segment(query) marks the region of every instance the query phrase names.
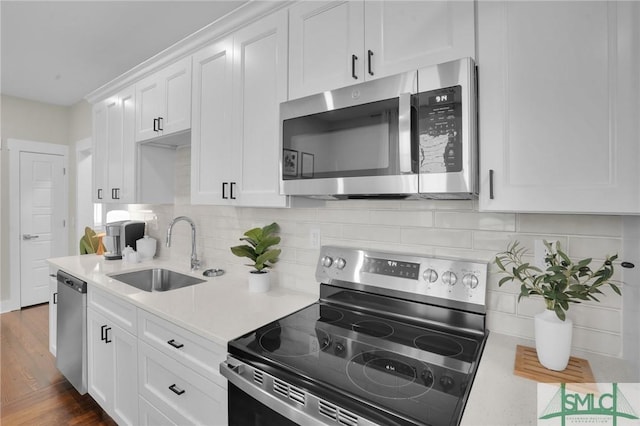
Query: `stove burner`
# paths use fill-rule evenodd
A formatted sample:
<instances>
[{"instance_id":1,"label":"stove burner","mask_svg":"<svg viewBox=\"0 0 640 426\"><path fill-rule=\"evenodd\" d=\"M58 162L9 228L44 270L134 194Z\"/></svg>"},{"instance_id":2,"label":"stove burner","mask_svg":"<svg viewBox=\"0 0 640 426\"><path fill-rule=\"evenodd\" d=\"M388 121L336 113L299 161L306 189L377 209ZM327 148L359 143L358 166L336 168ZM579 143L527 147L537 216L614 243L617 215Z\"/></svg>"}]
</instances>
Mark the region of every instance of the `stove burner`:
<instances>
[{"instance_id":1,"label":"stove burner","mask_svg":"<svg viewBox=\"0 0 640 426\"><path fill-rule=\"evenodd\" d=\"M256 338L261 346L265 351L281 357L298 357L313 354L326 349L331 343L331 339L328 333L316 327L313 331L309 332L299 328L289 327L282 327L278 325L272 328L260 335L256 334ZM310 342L304 345L299 345L294 342Z\"/></svg>"},{"instance_id":2,"label":"stove burner","mask_svg":"<svg viewBox=\"0 0 640 426\"><path fill-rule=\"evenodd\" d=\"M390 399L403 399L419 397L431 389L434 382L432 371L425 364L411 360L417 367L402 360L400 356L382 351L371 351L360 353L352 358L347 365L346 369L347 375L354 385L366 392L379 397Z\"/></svg>"},{"instance_id":3,"label":"stove burner","mask_svg":"<svg viewBox=\"0 0 640 426\"><path fill-rule=\"evenodd\" d=\"M449 357L454 357L460 355L463 351L463 346L452 338L446 336L435 334L426 334L416 337L414 340L414 345L419 349L430 352Z\"/></svg>"},{"instance_id":4,"label":"stove burner","mask_svg":"<svg viewBox=\"0 0 640 426\"><path fill-rule=\"evenodd\" d=\"M338 310L331 308L326 306L320 305L320 320L327 323L331 323L339 321L343 319L344 314Z\"/></svg>"},{"instance_id":5,"label":"stove burner","mask_svg":"<svg viewBox=\"0 0 640 426\"><path fill-rule=\"evenodd\" d=\"M381 321L371 320L365 320L352 324L352 330L361 333L380 338L387 337L393 334L394 330L392 326L388 324Z\"/></svg>"}]
</instances>

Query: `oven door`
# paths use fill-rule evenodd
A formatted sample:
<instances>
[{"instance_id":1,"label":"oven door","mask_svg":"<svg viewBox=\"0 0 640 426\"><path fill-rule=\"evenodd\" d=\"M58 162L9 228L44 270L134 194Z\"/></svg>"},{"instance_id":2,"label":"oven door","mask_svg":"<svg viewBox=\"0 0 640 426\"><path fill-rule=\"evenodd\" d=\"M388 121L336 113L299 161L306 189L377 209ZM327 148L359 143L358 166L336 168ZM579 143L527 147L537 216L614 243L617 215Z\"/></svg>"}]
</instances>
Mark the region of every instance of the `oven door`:
<instances>
[{"instance_id":1,"label":"oven door","mask_svg":"<svg viewBox=\"0 0 640 426\"><path fill-rule=\"evenodd\" d=\"M285 374L286 381L256 368L229 355L226 361L220 364L220 373L228 379L228 417L230 426L276 425L307 425L314 426L342 424L347 425L370 426L382 424L393 426L408 425L409 423L398 419L394 416L365 406L359 406L361 412L367 414L356 413L353 407L346 408L347 403L352 406L355 401L345 401L344 397L334 396L345 403L341 405L329 400L326 396L320 397L293 383L292 378ZM313 387L311 383L306 384Z\"/></svg>"}]
</instances>

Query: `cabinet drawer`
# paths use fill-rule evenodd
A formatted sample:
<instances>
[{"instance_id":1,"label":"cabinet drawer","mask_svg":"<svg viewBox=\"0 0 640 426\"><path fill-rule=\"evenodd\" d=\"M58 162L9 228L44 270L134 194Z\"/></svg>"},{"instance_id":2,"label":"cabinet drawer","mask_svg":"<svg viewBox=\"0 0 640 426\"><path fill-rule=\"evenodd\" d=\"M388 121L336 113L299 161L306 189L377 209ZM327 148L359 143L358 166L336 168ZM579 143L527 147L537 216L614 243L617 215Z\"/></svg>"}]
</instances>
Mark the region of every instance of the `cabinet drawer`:
<instances>
[{"instance_id":1,"label":"cabinet drawer","mask_svg":"<svg viewBox=\"0 0 640 426\"><path fill-rule=\"evenodd\" d=\"M136 306L122 300L117 297L95 288L89 284L87 293L88 295L88 306L105 315L114 323L135 336L137 333L137 323Z\"/></svg>"},{"instance_id":2,"label":"cabinet drawer","mask_svg":"<svg viewBox=\"0 0 640 426\"><path fill-rule=\"evenodd\" d=\"M139 341L139 385L140 395L160 411L165 417L178 424L226 424L227 418L227 398L225 389L176 361L145 343Z\"/></svg>"},{"instance_id":3,"label":"cabinet drawer","mask_svg":"<svg viewBox=\"0 0 640 426\"><path fill-rule=\"evenodd\" d=\"M138 335L141 340L180 362L221 386L226 388L227 381L219 374L219 364L226 359L226 348L210 341L196 334L140 309L138 313Z\"/></svg>"},{"instance_id":4,"label":"cabinet drawer","mask_svg":"<svg viewBox=\"0 0 640 426\"><path fill-rule=\"evenodd\" d=\"M178 426L178 424L174 422L154 406L143 398L139 396L139 420L141 426Z\"/></svg>"}]
</instances>

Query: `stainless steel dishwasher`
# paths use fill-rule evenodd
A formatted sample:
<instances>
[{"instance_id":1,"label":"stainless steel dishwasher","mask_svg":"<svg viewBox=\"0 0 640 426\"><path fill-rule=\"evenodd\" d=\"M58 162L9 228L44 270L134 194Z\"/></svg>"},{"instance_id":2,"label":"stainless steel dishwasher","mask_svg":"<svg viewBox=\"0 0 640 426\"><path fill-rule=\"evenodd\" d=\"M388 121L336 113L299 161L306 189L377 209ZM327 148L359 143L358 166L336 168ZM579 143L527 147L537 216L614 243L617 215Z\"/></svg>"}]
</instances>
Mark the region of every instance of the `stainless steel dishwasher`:
<instances>
[{"instance_id":1,"label":"stainless steel dishwasher","mask_svg":"<svg viewBox=\"0 0 640 426\"><path fill-rule=\"evenodd\" d=\"M63 271L59 270L57 274L57 342L56 365L59 370L76 389L82 395L87 392L87 283Z\"/></svg>"}]
</instances>

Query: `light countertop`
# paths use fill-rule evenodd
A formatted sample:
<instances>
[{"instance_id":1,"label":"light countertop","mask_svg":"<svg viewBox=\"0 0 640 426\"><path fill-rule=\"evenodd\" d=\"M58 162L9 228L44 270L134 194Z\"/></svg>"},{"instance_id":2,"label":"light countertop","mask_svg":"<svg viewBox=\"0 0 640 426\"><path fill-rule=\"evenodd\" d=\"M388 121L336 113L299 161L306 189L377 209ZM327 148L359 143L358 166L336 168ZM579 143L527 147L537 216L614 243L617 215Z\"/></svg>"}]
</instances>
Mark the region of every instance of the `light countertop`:
<instances>
[{"instance_id":1,"label":"light countertop","mask_svg":"<svg viewBox=\"0 0 640 426\"><path fill-rule=\"evenodd\" d=\"M82 279L95 286L139 307L200 335L226 348L228 341L317 301L317 296L278 288L262 294L250 293L247 289L246 274L238 273L209 278L203 277L201 271L191 273L186 266L155 260L134 264L118 261L106 261L101 256L86 255L48 259L52 265ZM534 341L494 333L490 333L462 419L463 426L533 425L537 424L537 382L513 375L516 345L534 346ZM145 292L111 278L107 274L143 269L161 267L205 279L206 283L167 292ZM571 355L589 360L596 382L629 382L630 369L623 360L589 353L578 352Z\"/></svg>"}]
</instances>

